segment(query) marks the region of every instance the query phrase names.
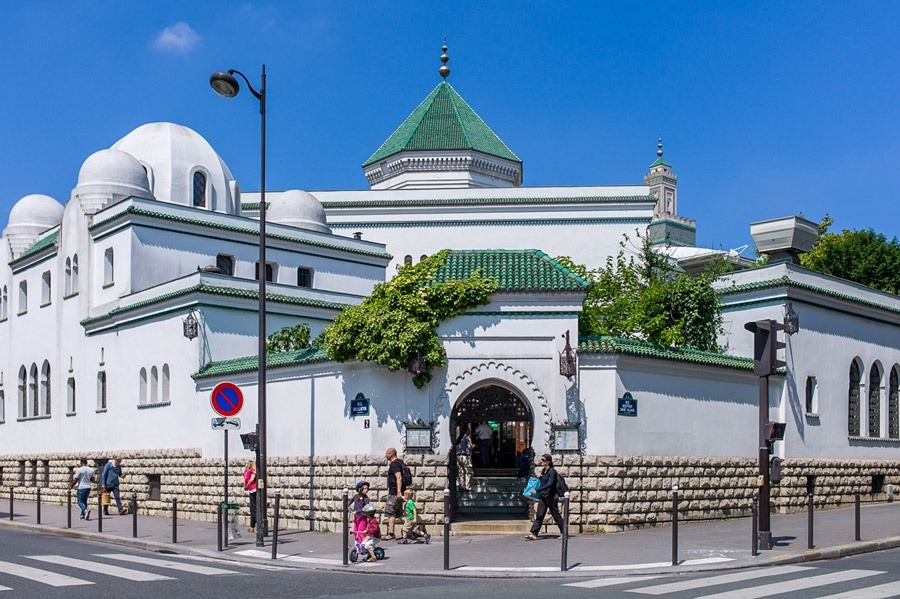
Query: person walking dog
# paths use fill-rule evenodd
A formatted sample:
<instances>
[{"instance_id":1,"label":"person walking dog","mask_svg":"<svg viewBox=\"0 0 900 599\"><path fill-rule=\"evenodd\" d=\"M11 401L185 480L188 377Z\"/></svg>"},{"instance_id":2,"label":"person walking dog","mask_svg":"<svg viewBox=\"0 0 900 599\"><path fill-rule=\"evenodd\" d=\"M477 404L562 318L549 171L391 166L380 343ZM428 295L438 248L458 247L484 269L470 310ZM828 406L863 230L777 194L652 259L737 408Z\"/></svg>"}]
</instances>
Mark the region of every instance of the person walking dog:
<instances>
[{"instance_id":1,"label":"person walking dog","mask_svg":"<svg viewBox=\"0 0 900 599\"><path fill-rule=\"evenodd\" d=\"M536 517L529 534L524 539L529 540L537 540L539 532L547 512L549 511L554 521L562 534L564 530L564 523L558 507L558 495L559 475L554 468L551 454L543 454L540 460L542 468L540 476L540 485L531 493L538 501L536 508Z\"/></svg>"}]
</instances>

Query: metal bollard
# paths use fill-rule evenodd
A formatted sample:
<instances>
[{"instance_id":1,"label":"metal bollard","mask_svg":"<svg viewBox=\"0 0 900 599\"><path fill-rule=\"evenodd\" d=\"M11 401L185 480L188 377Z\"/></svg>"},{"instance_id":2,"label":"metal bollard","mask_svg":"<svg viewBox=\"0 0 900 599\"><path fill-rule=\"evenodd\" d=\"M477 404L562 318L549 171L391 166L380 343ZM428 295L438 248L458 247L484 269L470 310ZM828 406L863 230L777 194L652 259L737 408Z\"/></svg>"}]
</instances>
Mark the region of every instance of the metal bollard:
<instances>
[{"instance_id":1,"label":"metal bollard","mask_svg":"<svg viewBox=\"0 0 900 599\"><path fill-rule=\"evenodd\" d=\"M444 544L443 567L444 570L450 570L450 564L449 558L450 544L450 490L446 487L443 492L444 498Z\"/></svg>"},{"instance_id":2,"label":"metal bollard","mask_svg":"<svg viewBox=\"0 0 900 599\"><path fill-rule=\"evenodd\" d=\"M223 502L224 503L220 503L220 510L221 514L220 519L220 533L223 539L223 548L229 548L229 521L228 523L229 515L227 504Z\"/></svg>"},{"instance_id":3,"label":"metal bollard","mask_svg":"<svg viewBox=\"0 0 900 599\"><path fill-rule=\"evenodd\" d=\"M36 498L37 502L36 509L36 521L39 526L41 523L41 489L37 487L36 492Z\"/></svg>"},{"instance_id":4,"label":"metal bollard","mask_svg":"<svg viewBox=\"0 0 900 599\"><path fill-rule=\"evenodd\" d=\"M345 488L342 491L342 504L343 508L342 527L342 533L343 539L342 543L343 565L345 566L349 565L349 516L348 507L349 489Z\"/></svg>"},{"instance_id":5,"label":"metal bollard","mask_svg":"<svg viewBox=\"0 0 900 599\"><path fill-rule=\"evenodd\" d=\"M280 513L280 506L281 490L277 489L275 493L274 519L273 523L272 540L272 556L270 557L274 560L277 559L277 552L278 536Z\"/></svg>"},{"instance_id":6,"label":"metal bollard","mask_svg":"<svg viewBox=\"0 0 900 599\"><path fill-rule=\"evenodd\" d=\"M98 528L98 532L102 533L103 514L102 491L98 493L98 511L97 516Z\"/></svg>"},{"instance_id":7,"label":"metal bollard","mask_svg":"<svg viewBox=\"0 0 900 599\"><path fill-rule=\"evenodd\" d=\"M14 518L14 489L10 486L9 503L9 519L11 522Z\"/></svg>"},{"instance_id":8,"label":"metal bollard","mask_svg":"<svg viewBox=\"0 0 900 599\"><path fill-rule=\"evenodd\" d=\"M567 571L567 555L569 534L569 521L570 499L570 492L565 492L563 499L563 523L562 538L561 571L563 572Z\"/></svg>"},{"instance_id":9,"label":"metal bollard","mask_svg":"<svg viewBox=\"0 0 900 599\"><path fill-rule=\"evenodd\" d=\"M172 505L172 544L177 544L177 498L173 498Z\"/></svg>"},{"instance_id":10,"label":"metal bollard","mask_svg":"<svg viewBox=\"0 0 900 599\"><path fill-rule=\"evenodd\" d=\"M678 487L676 483L672 487L673 504L672 509L672 565L675 566L678 564Z\"/></svg>"},{"instance_id":11,"label":"metal bollard","mask_svg":"<svg viewBox=\"0 0 900 599\"><path fill-rule=\"evenodd\" d=\"M131 497L131 504L133 532L133 538L136 538L138 535L138 530L137 499L136 492L132 492Z\"/></svg>"},{"instance_id":12,"label":"metal bollard","mask_svg":"<svg viewBox=\"0 0 900 599\"><path fill-rule=\"evenodd\" d=\"M860 493L858 490L855 494L855 541L861 541L860 508Z\"/></svg>"},{"instance_id":13,"label":"metal bollard","mask_svg":"<svg viewBox=\"0 0 900 599\"><path fill-rule=\"evenodd\" d=\"M72 492L71 488L67 490L67 523L66 528L72 529Z\"/></svg>"},{"instance_id":14,"label":"metal bollard","mask_svg":"<svg viewBox=\"0 0 900 599\"><path fill-rule=\"evenodd\" d=\"M216 519L217 527L217 551L223 551L222 526L222 516L223 508L221 503L217 503L217 510Z\"/></svg>"},{"instance_id":15,"label":"metal bollard","mask_svg":"<svg viewBox=\"0 0 900 599\"><path fill-rule=\"evenodd\" d=\"M814 549L814 508L813 493L808 493L808 549Z\"/></svg>"},{"instance_id":16,"label":"metal bollard","mask_svg":"<svg viewBox=\"0 0 900 599\"><path fill-rule=\"evenodd\" d=\"M752 556L759 556L759 551L758 523L759 517L759 500L757 495L754 495L751 503L752 526L751 553Z\"/></svg>"}]
</instances>

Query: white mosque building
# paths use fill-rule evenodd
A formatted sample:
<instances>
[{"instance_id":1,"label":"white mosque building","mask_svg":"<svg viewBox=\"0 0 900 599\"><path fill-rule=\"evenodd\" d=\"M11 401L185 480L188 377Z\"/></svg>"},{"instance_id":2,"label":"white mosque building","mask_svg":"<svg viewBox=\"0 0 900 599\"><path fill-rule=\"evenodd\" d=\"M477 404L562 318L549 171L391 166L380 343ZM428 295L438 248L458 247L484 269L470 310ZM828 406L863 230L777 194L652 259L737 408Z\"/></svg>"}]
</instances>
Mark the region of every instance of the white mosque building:
<instances>
[{"instance_id":1,"label":"white mosque building","mask_svg":"<svg viewBox=\"0 0 900 599\"><path fill-rule=\"evenodd\" d=\"M677 214L677 178L659 151L641 186L523 187L522 162L444 79L363 165L369 191L267 191L268 333L305 321L316 336L341 309L358 303L395 268L450 247L441 280L465 277L478 269L501 284L489 303L439 325L448 361L422 390L413 386L408 375L368 363L336 363L318 348L267 357L269 487L282 487L289 523L314 528L338 518L340 489L364 476L383 489L385 447L399 446L412 468L428 520L439 516L442 489L455 477L450 451L459 426L487 420L497 432L495 454L480 474L480 492L454 499L455 511L477 518L503 511L526 516L515 478L517 457L525 447L557 453L573 491L572 521L584 531L613 530L665 521L670 485L679 483L689 519L746 514L755 488L757 388L746 321L782 319L789 305L800 317L800 332L787 338L786 368L770 378L770 418L788 423L786 438L775 445L787 472L774 498L782 510L800 505L810 484L830 504L846 501L857 489L876 499L900 479L900 411L898 401L900 298L806 270L788 260L728 275L719 284L726 320L722 354L663 348L617 338L574 339L587 283L552 259L561 255L595 266L617 251L622 235L642 227L687 268L717 252L693 248L696 223ZM126 490L137 491L146 510L159 510L177 496L183 514L209 519L222 488L223 434L211 429L210 389L228 379L244 391L243 431L252 430L257 414L258 193L243 192L220 156L196 131L170 123L150 123L86 159L66 204L44 195L28 195L14 205L3 233L0 285L0 485L23 497L65 494L68 470L81 455L100 463L118 453L126 458ZM250 455L230 436L231 469ZM784 234L778 221L758 228L769 241ZM197 338L185 338L183 324L190 317L200 324ZM760 251L796 250L788 241ZM808 231L809 222L794 218L787 223Z\"/></svg>"}]
</instances>

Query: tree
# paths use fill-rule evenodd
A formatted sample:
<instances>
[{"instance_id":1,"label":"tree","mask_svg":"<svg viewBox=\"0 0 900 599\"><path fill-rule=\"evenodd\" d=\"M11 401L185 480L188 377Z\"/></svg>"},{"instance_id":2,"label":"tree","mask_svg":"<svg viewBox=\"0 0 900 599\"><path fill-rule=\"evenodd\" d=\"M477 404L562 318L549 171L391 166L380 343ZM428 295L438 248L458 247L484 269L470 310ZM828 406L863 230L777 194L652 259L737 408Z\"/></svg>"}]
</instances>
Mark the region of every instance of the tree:
<instances>
[{"instance_id":1,"label":"tree","mask_svg":"<svg viewBox=\"0 0 900 599\"><path fill-rule=\"evenodd\" d=\"M800 259L803 266L822 273L856 282L879 290L894 294L900 294L900 243L896 237L890 240L883 234L877 233L873 229L861 230L843 230L840 234L828 233L827 229L831 222L830 216L826 215L819 227L819 234L809 253L801 255Z\"/></svg>"},{"instance_id":2,"label":"tree","mask_svg":"<svg viewBox=\"0 0 900 599\"><path fill-rule=\"evenodd\" d=\"M626 255L628 236L622 244L616 257L608 257L604 267L590 270L566 257L556 258L559 262L593 283L584 302L582 314L579 320L579 335L584 336L611 336L640 339L659 345L684 347L707 351L719 351L716 341L721 329L722 317L717 295L711 283L728 266L725 262L698 275L688 275L677 270L666 257L656 252L648 239L638 234L639 246L633 249L631 257Z\"/></svg>"},{"instance_id":3,"label":"tree","mask_svg":"<svg viewBox=\"0 0 900 599\"><path fill-rule=\"evenodd\" d=\"M415 265L403 265L390 281L376 285L372 292L360 305L347 308L337 316L321 337L330 358L341 362L352 359L375 362L396 371L407 367L410 354L420 352L424 357L426 370L413 376L414 383L419 389L431 380L433 369L443 365L446 354L435 330L439 323L479 305L487 304L490 295L500 287L496 279L481 276L478 271L467 279L437 283L433 276L446 262L447 250L430 256Z\"/></svg>"},{"instance_id":4,"label":"tree","mask_svg":"<svg viewBox=\"0 0 900 599\"><path fill-rule=\"evenodd\" d=\"M267 353L272 353L288 351L294 351L308 348L311 344L310 339L310 327L305 322L294 326L285 327L278 331L272 334L267 338L266 349Z\"/></svg>"}]
</instances>

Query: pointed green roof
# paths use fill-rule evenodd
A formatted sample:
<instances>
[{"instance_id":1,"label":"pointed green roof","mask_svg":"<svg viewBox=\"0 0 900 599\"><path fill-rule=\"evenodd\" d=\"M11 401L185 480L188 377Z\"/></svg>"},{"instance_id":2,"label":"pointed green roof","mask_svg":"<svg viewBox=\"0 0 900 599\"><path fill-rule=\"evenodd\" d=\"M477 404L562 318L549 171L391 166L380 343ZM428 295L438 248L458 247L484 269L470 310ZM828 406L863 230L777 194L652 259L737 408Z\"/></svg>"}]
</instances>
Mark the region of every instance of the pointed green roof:
<instances>
[{"instance_id":1,"label":"pointed green roof","mask_svg":"<svg viewBox=\"0 0 900 599\"><path fill-rule=\"evenodd\" d=\"M442 81L363 165L364 168L394 154L404 151L474 150L493 156L516 162L522 162L475 112L449 83Z\"/></svg>"},{"instance_id":2,"label":"pointed green roof","mask_svg":"<svg viewBox=\"0 0 900 599\"><path fill-rule=\"evenodd\" d=\"M657 166L666 166L671 168L671 165L668 163L660 156L648 167L652 169Z\"/></svg>"}]
</instances>

